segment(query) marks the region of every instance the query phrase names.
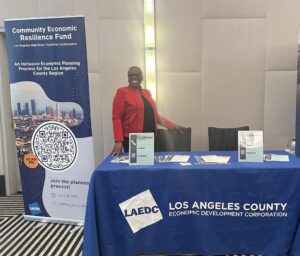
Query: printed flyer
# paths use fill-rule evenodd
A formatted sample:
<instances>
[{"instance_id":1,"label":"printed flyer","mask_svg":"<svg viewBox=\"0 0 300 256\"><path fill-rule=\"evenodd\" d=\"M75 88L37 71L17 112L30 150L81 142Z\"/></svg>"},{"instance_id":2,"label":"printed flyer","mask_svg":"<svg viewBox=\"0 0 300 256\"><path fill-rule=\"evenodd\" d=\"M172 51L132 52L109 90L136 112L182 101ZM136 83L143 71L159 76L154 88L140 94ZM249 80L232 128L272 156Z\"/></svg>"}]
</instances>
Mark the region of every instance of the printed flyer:
<instances>
[{"instance_id":1,"label":"printed flyer","mask_svg":"<svg viewBox=\"0 0 300 256\"><path fill-rule=\"evenodd\" d=\"M263 131L238 131L238 153L239 159L238 157L239 162L263 162Z\"/></svg>"}]
</instances>

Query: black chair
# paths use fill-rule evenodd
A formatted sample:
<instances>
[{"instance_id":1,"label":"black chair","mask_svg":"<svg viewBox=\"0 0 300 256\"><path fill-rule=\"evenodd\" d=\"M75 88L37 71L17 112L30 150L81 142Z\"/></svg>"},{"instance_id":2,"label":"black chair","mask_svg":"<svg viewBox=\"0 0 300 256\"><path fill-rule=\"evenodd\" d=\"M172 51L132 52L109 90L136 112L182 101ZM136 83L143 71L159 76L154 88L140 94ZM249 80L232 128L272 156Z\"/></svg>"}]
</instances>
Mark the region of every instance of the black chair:
<instances>
[{"instance_id":1,"label":"black chair","mask_svg":"<svg viewBox=\"0 0 300 256\"><path fill-rule=\"evenodd\" d=\"M156 152L175 151L191 151L191 128L182 128L183 134L181 133L176 129L158 129L157 132L156 137L155 150Z\"/></svg>"},{"instance_id":2,"label":"black chair","mask_svg":"<svg viewBox=\"0 0 300 256\"><path fill-rule=\"evenodd\" d=\"M243 130L245 131L249 130L249 126L242 126L244 127L230 128L224 128L208 127L209 148L210 151L234 151L238 150L238 132L239 130Z\"/></svg>"}]
</instances>

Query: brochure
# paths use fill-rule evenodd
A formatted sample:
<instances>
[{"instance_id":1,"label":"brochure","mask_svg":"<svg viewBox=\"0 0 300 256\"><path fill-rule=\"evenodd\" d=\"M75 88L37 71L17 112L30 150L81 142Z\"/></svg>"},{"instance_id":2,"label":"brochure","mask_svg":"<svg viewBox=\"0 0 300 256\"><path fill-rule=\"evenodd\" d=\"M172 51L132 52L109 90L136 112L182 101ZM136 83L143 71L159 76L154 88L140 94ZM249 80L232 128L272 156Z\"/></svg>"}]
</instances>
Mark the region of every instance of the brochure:
<instances>
[{"instance_id":1,"label":"brochure","mask_svg":"<svg viewBox=\"0 0 300 256\"><path fill-rule=\"evenodd\" d=\"M154 133L130 133L129 136L129 164L132 165L153 165L154 163Z\"/></svg>"},{"instance_id":2,"label":"brochure","mask_svg":"<svg viewBox=\"0 0 300 256\"><path fill-rule=\"evenodd\" d=\"M238 156L239 162L263 162L263 131L238 131Z\"/></svg>"},{"instance_id":3,"label":"brochure","mask_svg":"<svg viewBox=\"0 0 300 256\"><path fill-rule=\"evenodd\" d=\"M128 165L129 161L129 156L127 155L123 155L125 156L117 156L113 157L113 160L112 158L111 163L127 163Z\"/></svg>"},{"instance_id":4,"label":"brochure","mask_svg":"<svg viewBox=\"0 0 300 256\"><path fill-rule=\"evenodd\" d=\"M264 154L264 160L267 161L276 161L289 162L289 156L287 155L270 154Z\"/></svg>"},{"instance_id":5,"label":"brochure","mask_svg":"<svg viewBox=\"0 0 300 256\"><path fill-rule=\"evenodd\" d=\"M228 164L230 159L230 156L225 156L209 155L205 155L201 156L194 156L198 163L203 163L203 164L207 163L222 164Z\"/></svg>"},{"instance_id":6,"label":"brochure","mask_svg":"<svg viewBox=\"0 0 300 256\"><path fill-rule=\"evenodd\" d=\"M188 162L190 155L162 155L164 156L159 156L155 159L159 162L182 162L180 163Z\"/></svg>"}]
</instances>

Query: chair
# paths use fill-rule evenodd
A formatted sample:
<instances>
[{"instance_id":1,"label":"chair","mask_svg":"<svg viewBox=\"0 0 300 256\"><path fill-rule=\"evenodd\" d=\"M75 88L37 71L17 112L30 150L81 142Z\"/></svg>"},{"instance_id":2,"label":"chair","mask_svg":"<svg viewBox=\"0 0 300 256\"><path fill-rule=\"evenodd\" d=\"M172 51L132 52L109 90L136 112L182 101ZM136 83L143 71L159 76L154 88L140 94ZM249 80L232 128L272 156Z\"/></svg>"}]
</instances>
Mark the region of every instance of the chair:
<instances>
[{"instance_id":1,"label":"chair","mask_svg":"<svg viewBox=\"0 0 300 256\"><path fill-rule=\"evenodd\" d=\"M224 128L208 127L209 148L210 151L234 151L238 150L238 132L239 130L243 130L245 131L249 130L249 126L242 126L244 127L230 128Z\"/></svg>"},{"instance_id":2,"label":"chair","mask_svg":"<svg viewBox=\"0 0 300 256\"><path fill-rule=\"evenodd\" d=\"M182 128L183 134L181 133L176 129L158 129L157 131L155 147L155 151L159 152L172 151L191 151L191 128Z\"/></svg>"}]
</instances>

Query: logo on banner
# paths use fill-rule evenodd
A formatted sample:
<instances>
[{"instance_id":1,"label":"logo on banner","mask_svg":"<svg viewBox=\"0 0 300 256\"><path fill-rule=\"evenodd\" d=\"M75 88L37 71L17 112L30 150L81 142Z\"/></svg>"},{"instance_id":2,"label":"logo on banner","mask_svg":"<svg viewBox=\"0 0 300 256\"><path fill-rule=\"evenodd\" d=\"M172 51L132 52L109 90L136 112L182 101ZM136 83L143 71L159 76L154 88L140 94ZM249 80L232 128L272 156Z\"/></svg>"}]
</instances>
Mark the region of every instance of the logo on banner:
<instances>
[{"instance_id":1,"label":"logo on banner","mask_svg":"<svg viewBox=\"0 0 300 256\"><path fill-rule=\"evenodd\" d=\"M38 165L39 164L37 156L33 155L35 154L29 153L25 155L24 158L24 163L27 167L31 169L35 169Z\"/></svg>"},{"instance_id":2,"label":"logo on banner","mask_svg":"<svg viewBox=\"0 0 300 256\"><path fill-rule=\"evenodd\" d=\"M61 123L57 122L51 122L51 121L42 124L36 129L32 137L32 149L34 153L38 158L40 164L44 167L54 171L61 171L66 169L72 166L76 159L78 152L77 142L75 137L71 130L66 126Z\"/></svg>"},{"instance_id":3,"label":"logo on banner","mask_svg":"<svg viewBox=\"0 0 300 256\"><path fill-rule=\"evenodd\" d=\"M148 226L153 224L163 219L162 215L158 206L154 199L149 189L145 191L140 193L123 202L119 204L119 206L131 229L134 234L141 229Z\"/></svg>"},{"instance_id":4,"label":"logo on banner","mask_svg":"<svg viewBox=\"0 0 300 256\"><path fill-rule=\"evenodd\" d=\"M36 215L41 214L41 210L39 204L37 202L33 202L35 203L28 204L28 206L30 210L32 215Z\"/></svg>"}]
</instances>

